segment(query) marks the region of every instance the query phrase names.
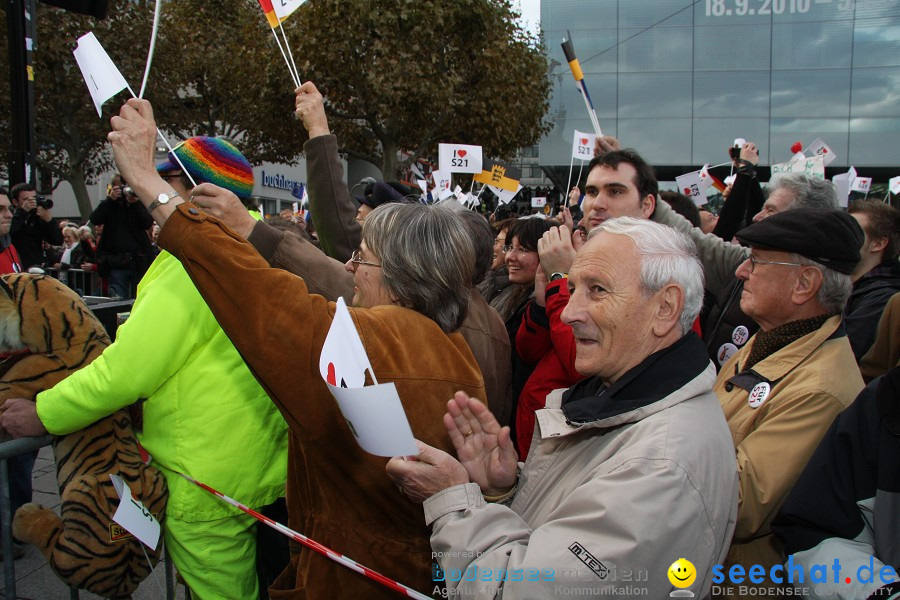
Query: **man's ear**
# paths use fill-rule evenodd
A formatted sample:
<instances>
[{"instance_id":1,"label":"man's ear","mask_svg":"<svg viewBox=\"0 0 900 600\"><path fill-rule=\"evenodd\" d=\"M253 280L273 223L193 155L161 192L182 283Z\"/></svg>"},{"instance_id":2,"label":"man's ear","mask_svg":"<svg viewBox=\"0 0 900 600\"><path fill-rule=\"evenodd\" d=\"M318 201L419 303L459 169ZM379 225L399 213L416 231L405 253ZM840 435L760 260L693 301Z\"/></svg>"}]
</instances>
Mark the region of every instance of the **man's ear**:
<instances>
[{"instance_id":1,"label":"man's ear","mask_svg":"<svg viewBox=\"0 0 900 600\"><path fill-rule=\"evenodd\" d=\"M824 278L823 271L816 267L808 266L800 269L800 275L796 280L792 291L792 295L791 299L794 304L801 305L816 297L823 284Z\"/></svg>"},{"instance_id":2,"label":"man's ear","mask_svg":"<svg viewBox=\"0 0 900 600\"><path fill-rule=\"evenodd\" d=\"M874 252L881 252L887 247L889 240L887 236L874 239L870 239L870 250Z\"/></svg>"},{"instance_id":3,"label":"man's ear","mask_svg":"<svg viewBox=\"0 0 900 600\"><path fill-rule=\"evenodd\" d=\"M648 219L652 216L655 211L657 199L655 195L649 194L641 200L641 214L643 218Z\"/></svg>"},{"instance_id":4,"label":"man's ear","mask_svg":"<svg viewBox=\"0 0 900 600\"><path fill-rule=\"evenodd\" d=\"M678 285L672 283L667 285L656 293L653 300L655 304L656 310L653 321L653 334L661 338L666 336L679 327L679 322L684 306L684 290Z\"/></svg>"}]
</instances>

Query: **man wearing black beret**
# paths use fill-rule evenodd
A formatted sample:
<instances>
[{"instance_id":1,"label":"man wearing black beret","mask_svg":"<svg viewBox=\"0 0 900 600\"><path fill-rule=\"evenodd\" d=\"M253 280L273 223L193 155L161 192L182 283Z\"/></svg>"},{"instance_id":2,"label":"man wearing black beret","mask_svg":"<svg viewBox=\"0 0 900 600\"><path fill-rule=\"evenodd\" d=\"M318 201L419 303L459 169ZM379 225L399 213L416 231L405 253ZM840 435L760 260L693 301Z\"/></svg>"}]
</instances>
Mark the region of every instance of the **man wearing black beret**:
<instances>
[{"instance_id":1,"label":"man wearing black beret","mask_svg":"<svg viewBox=\"0 0 900 600\"><path fill-rule=\"evenodd\" d=\"M750 247L750 256L739 265L735 274L744 282L739 305L761 328L721 369L715 387L735 444L740 486L738 520L726 566L762 564L768 573L770 567L781 562L781 545L772 532L769 524L835 417L850 404L864 386L842 322L841 311L851 290L850 274L859 261L864 235L855 219L842 211L816 208L799 208L772 215L738 232L738 241ZM776 585L767 580L763 587ZM770 595L760 590L760 598Z\"/></svg>"}]
</instances>

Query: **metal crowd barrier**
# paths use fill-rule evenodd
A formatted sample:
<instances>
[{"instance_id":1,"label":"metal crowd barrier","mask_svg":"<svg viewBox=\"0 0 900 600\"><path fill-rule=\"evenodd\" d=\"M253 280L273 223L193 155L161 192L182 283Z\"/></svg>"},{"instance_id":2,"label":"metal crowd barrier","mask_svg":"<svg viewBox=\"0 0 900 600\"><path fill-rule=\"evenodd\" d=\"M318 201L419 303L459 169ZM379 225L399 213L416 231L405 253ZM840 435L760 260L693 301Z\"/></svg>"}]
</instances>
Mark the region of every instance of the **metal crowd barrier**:
<instances>
[{"instance_id":1,"label":"metal crowd barrier","mask_svg":"<svg viewBox=\"0 0 900 600\"><path fill-rule=\"evenodd\" d=\"M102 286L99 275L96 271L85 271L81 269L71 268L63 270L50 268L46 268L44 272L58 279L68 287L76 291L82 296L98 296L102 294Z\"/></svg>"}]
</instances>

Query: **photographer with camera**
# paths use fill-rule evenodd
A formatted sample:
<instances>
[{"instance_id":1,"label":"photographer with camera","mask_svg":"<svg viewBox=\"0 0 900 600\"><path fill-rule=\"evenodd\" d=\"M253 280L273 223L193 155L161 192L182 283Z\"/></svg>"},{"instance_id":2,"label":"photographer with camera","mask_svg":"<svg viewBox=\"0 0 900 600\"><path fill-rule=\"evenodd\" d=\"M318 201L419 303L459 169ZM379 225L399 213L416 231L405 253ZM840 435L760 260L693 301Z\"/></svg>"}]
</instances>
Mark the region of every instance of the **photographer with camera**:
<instances>
[{"instance_id":1,"label":"photographer with camera","mask_svg":"<svg viewBox=\"0 0 900 600\"><path fill-rule=\"evenodd\" d=\"M104 226L104 232L100 240L97 251L98 270L101 277L109 278L109 296L130 299L135 297L136 287L154 258L148 231L153 223L153 219L119 174L113 177L107 198L102 201L92 213L89 219L92 224Z\"/></svg>"},{"instance_id":2,"label":"photographer with camera","mask_svg":"<svg viewBox=\"0 0 900 600\"><path fill-rule=\"evenodd\" d=\"M20 183L12 187L10 191L10 199L15 207L10 228L10 234L13 244L18 251L23 269L27 269L34 266L43 267L43 241L59 247L63 241L62 234L59 228L52 218L51 210L53 206L52 200L37 196L35 185L28 183Z\"/></svg>"}]
</instances>

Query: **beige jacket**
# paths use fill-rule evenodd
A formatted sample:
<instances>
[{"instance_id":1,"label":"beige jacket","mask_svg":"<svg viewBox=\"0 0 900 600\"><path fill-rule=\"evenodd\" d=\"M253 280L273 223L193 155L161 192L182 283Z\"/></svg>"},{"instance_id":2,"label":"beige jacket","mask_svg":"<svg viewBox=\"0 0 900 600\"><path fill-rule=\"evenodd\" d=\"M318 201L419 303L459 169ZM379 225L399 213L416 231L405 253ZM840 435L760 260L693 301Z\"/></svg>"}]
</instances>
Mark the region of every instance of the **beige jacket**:
<instances>
[{"instance_id":1,"label":"beige jacket","mask_svg":"<svg viewBox=\"0 0 900 600\"><path fill-rule=\"evenodd\" d=\"M770 530L770 523L835 417L855 399L864 386L840 317L834 315L818 330L799 339L754 365L750 373L741 373L741 367L745 362L755 340L755 336L722 367L715 388L734 440L740 483L740 501L737 525L727 564L761 564L767 567L781 562L781 545ZM770 388L761 405L754 409L749 403L750 391L760 382L767 382Z\"/></svg>"}]
</instances>

